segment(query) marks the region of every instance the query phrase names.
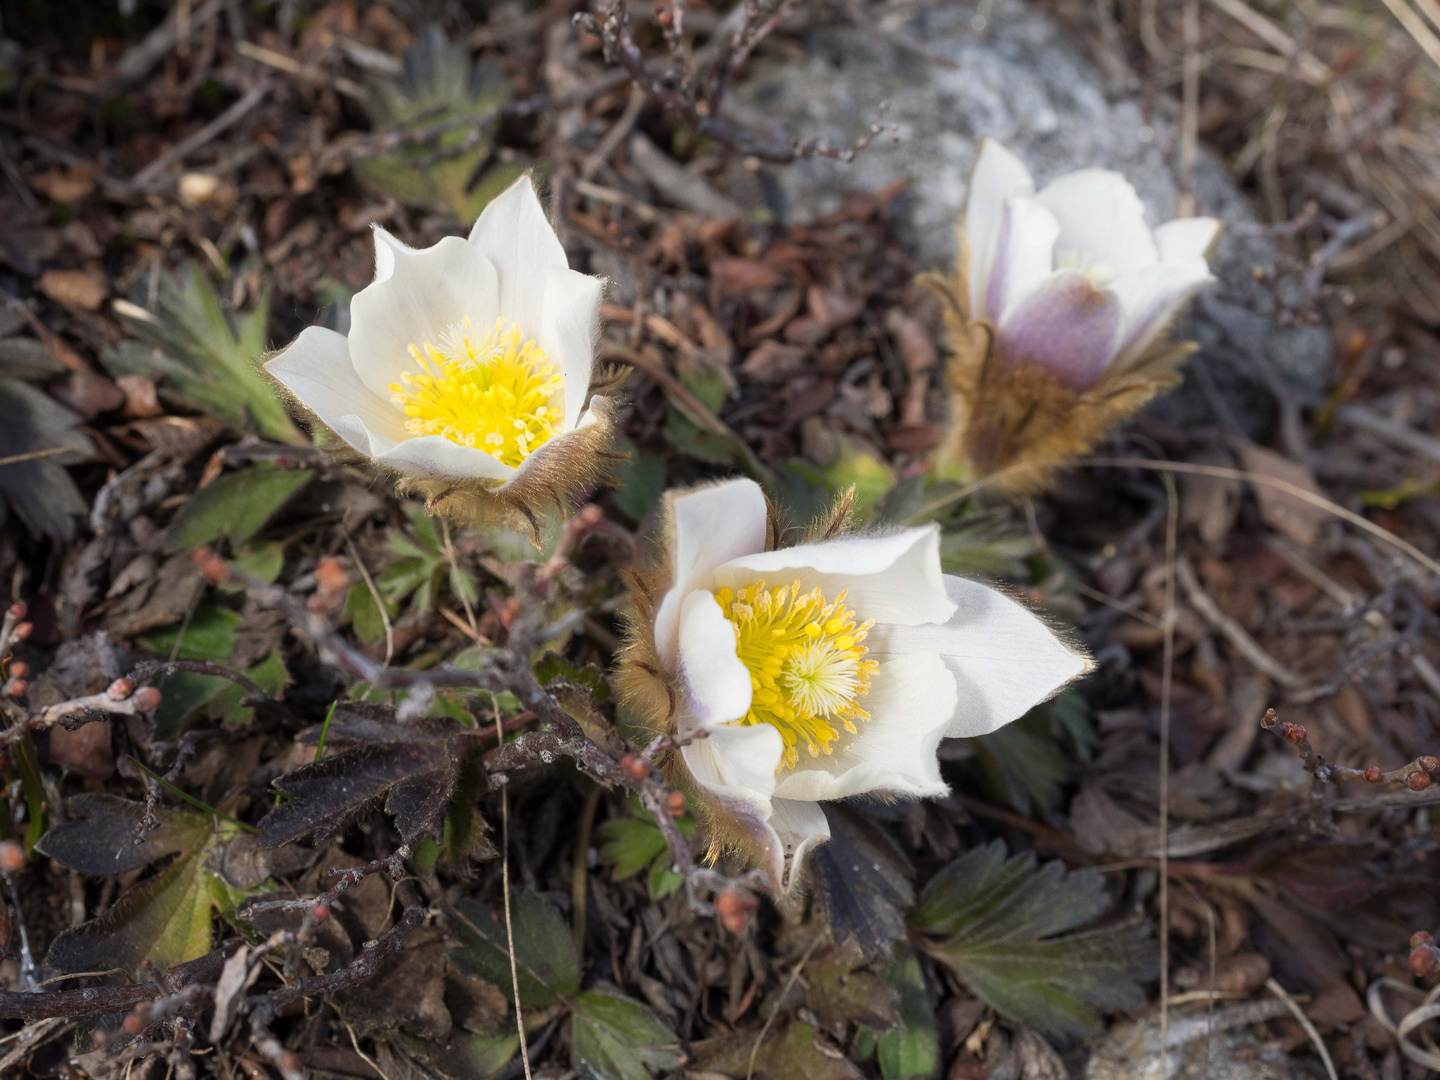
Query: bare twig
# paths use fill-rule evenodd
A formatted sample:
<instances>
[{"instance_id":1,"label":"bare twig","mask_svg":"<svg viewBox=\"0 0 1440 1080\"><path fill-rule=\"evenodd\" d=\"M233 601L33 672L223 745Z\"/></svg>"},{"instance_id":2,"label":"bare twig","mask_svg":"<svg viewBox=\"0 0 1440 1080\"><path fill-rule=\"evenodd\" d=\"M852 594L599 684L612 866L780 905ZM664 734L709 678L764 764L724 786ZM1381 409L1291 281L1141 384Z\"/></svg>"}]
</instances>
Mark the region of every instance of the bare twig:
<instances>
[{"instance_id":1,"label":"bare twig","mask_svg":"<svg viewBox=\"0 0 1440 1080\"><path fill-rule=\"evenodd\" d=\"M1423 755L1396 770L1384 771L1374 765L1361 770L1330 763L1313 747L1303 726L1287 721L1279 721L1275 709L1268 709L1260 722L1262 729L1275 731L1289 743L1294 745L1304 767L1321 784L1344 782L1364 782L1374 784L1402 783L1412 791L1423 791L1431 786L1432 779L1440 768L1440 760L1432 755Z\"/></svg>"},{"instance_id":2,"label":"bare twig","mask_svg":"<svg viewBox=\"0 0 1440 1080\"><path fill-rule=\"evenodd\" d=\"M1193 568L1187 559L1181 558L1176 562L1176 575L1191 605L1253 665L1280 685L1290 689L1299 689L1309 684L1306 679L1285 667L1266 652L1241 625L1225 613L1203 589Z\"/></svg>"}]
</instances>

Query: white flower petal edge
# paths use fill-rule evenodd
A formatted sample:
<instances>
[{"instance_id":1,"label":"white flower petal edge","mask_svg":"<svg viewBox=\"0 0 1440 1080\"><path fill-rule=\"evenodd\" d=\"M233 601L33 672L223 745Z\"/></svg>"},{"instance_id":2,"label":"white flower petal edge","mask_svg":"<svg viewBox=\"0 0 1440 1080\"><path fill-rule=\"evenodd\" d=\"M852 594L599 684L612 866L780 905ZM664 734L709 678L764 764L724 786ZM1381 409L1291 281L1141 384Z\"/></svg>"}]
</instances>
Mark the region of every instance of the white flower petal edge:
<instances>
[{"instance_id":1,"label":"white flower petal edge","mask_svg":"<svg viewBox=\"0 0 1440 1080\"><path fill-rule=\"evenodd\" d=\"M734 630L712 593L697 589L685 598L681 610L679 649L687 698L686 719L697 728L709 729L741 719L750 708L752 697L751 675L738 657ZM682 729L682 736L691 733Z\"/></svg>"},{"instance_id":2,"label":"white flower petal edge","mask_svg":"<svg viewBox=\"0 0 1440 1080\"><path fill-rule=\"evenodd\" d=\"M717 566L741 556L764 551L768 511L762 490L750 480L733 480L677 496L671 502L673 517L671 542L673 581L656 612L654 629L657 654L667 668L675 664L678 645L677 638L681 604L692 590L714 588L713 572Z\"/></svg>"},{"instance_id":3,"label":"white flower petal edge","mask_svg":"<svg viewBox=\"0 0 1440 1080\"><path fill-rule=\"evenodd\" d=\"M992 732L1024 714L1091 669L1091 662L1084 654L1066 644L1032 612L998 590L947 574L944 587L956 607L955 615L942 625L876 627L867 643L884 671L887 661L924 649L938 654L952 674L958 690L957 707L945 733L947 737L974 737Z\"/></svg>"},{"instance_id":4,"label":"white flower petal edge","mask_svg":"<svg viewBox=\"0 0 1440 1080\"><path fill-rule=\"evenodd\" d=\"M524 175L485 207L471 231L468 242L495 265L499 274L498 306L505 318L519 322L533 336L541 324L549 270L568 270L568 261L558 237L546 216L529 177Z\"/></svg>"},{"instance_id":5,"label":"white flower petal edge","mask_svg":"<svg viewBox=\"0 0 1440 1080\"><path fill-rule=\"evenodd\" d=\"M266 370L353 448L368 457L374 457L401 439L407 438L403 415L363 384L354 370L346 338L332 330L317 326L306 329L282 352L267 363Z\"/></svg>"},{"instance_id":6,"label":"white flower petal edge","mask_svg":"<svg viewBox=\"0 0 1440 1080\"><path fill-rule=\"evenodd\" d=\"M939 561L939 528L934 524L880 536L855 536L737 557L715 568L714 579L721 587L740 588L763 576L771 587L786 586L798 579L803 591L818 587L831 600L841 592L847 592L847 604L868 619L905 625L946 621L955 607L945 596Z\"/></svg>"},{"instance_id":7,"label":"white flower petal edge","mask_svg":"<svg viewBox=\"0 0 1440 1080\"><path fill-rule=\"evenodd\" d=\"M965 230L969 251L969 308L972 318L987 317L997 318L1000 313L986 307L985 299L989 293L992 271L1001 255L1000 248L1007 203L1012 197L1034 194L1034 183L1028 170L1021 160L993 138L982 139L978 160L971 176L966 211Z\"/></svg>"}]
</instances>

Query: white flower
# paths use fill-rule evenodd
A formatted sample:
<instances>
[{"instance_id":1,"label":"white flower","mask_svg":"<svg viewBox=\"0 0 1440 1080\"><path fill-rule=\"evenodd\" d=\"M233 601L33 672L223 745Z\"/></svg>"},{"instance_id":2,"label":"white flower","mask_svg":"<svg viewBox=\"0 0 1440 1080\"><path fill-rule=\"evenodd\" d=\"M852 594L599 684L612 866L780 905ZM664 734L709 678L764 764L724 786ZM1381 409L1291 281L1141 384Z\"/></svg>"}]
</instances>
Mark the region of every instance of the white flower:
<instances>
[{"instance_id":1,"label":"white flower","mask_svg":"<svg viewBox=\"0 0 1440 1080\"><path fill-rule=\"evenodd\" d=\"M1144 357L1195 293L1212 278L1205 257L1221 226L1217 220L1203 217L1178 219L1152 230L1145 223L1143 206L1133 187L1117 172L1088 168L1058 178L1036 193L1031 175L1018 157L987 137L972 175L964 221L969 250L968 287L969 318L988 321L997 331L998 353L1009 366L1042 365L1065 387L1084 391L1110 369L1123 370Z\"/></svg>"},{"instance_id":2,"label":"white flower","mask_svg":"<svg viewBox=\"0 0 1440 1080\"><path fill-rule=\"evenodd\" d=\"M596 411L584 408L592 375L592 351L603 282L570 269L558 237L546 218L527 175L486 206L467 239L451 236L424 250L411 249L380 228L375 229L376 272L374 281L352 298L349 336L311 326L265 368L350 446L378 464L408 477L477 480L492 486L508 485L596 421Z\"/></svg>"},{"instance_id":3,"label":"white flower","mask_svg":"<svg viewBox=\"0 0 1440 1080\"><path fill-rule=\"evenodd\" d=\"M654 656L675 689L677 735L708 734L681 747L684 763L702 793L745 827L773 883L788 889L806 852L830 836L821 802L875 791L919 798L946 795L935 752L942 737L983 735L1019 717L1088 668L1087 657L1067 646L1032 613L992 588L941 573L938 528L932 525L879 536L849 536L767 552L767 505L760 488L751 480L734 480L674 497L670 586L654 612Z\"/></svg>"}]
</instances>

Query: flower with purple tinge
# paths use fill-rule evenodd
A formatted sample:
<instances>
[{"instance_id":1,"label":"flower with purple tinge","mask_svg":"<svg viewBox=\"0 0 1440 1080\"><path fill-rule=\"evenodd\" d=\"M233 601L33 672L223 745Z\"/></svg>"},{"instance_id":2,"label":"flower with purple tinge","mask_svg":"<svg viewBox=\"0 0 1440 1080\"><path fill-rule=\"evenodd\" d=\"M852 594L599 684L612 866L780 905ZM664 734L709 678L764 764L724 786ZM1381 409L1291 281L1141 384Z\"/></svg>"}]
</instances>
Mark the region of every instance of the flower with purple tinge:
<instances>
[{"instance_id":1,"label":"flower with purple tinge","mask_svg":"<svg viewBox=\"0 0 1440 1080\"><path fill-rule=\"evenodd\" d=\"M1146 354L1198 290L1213 279L1205 257L1220 230L1220 221L1206 217L1180 218L1151 230L1138 194L1121 173L1089 168L1061 176L1038 191L1021 160L993 139L986 138L972 176L965 217L965 232L969 246L968 300L971 320L986 320L995 328L999 351L1007 364L1044 366L1063 385L1079 391L1093 386L1112 366L1124 369Z\"/></svg>"},{"instance_id":2,"label":"flower with purple tinge","mask_svg":"<svg viewBox=\"0 0 1440 1080\"><path fill-rule=\"evenodd\" d=\"M949 793L936 757L943 737L984 735L1019 717L1088 669L1089 660L1025 607L988 586L942 573L936 525L876 535L832 535L833 527L818 528L823 539L779 549L769 543L776 533L765 497L753 480L734 480L669 496L666 549L651 580L636 583L634 622L615 682L628 709L657 732L677 736L683 745L669 764L671 780L695 794L713 843L744 852L784 891L795 885L806 854L831 835L822 802L873 793L928 799Z\"/></svg>"},{"instance_id":3,"label":"flower with purple tinge","mask_svg":"<svg viewBox=\"0 0 1440 1080\"><path fill-rule=\"evenodd\" d=\"M1027 168L1014 154L987 137L972 173L955 275L937 285L947 297L952 358L947 371L954 394L951 427L937 462L942 473L971 477L1006 471L1002 486L1038 491L1056 467L1094 445L1110 427L1178 380L1177 370L1194 345L1168 342L1168 332L1195 294L1213 279L1206 257L1222 226L1209 216L1178 219L1151 229L1140 197L1120 173L1088 168L1062 176L1038 190Z\"/></svg>"}]
</instances>

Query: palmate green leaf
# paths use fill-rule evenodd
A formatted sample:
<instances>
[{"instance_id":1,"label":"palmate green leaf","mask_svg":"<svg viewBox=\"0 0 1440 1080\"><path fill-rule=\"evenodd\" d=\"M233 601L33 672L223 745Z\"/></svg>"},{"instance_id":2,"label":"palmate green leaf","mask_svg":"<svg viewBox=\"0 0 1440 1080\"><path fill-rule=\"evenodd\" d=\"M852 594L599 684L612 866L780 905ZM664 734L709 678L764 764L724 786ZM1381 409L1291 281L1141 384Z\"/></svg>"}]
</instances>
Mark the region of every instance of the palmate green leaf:
<instances>
[{"instance_id":1,"label":"palmate green leaf","mask_svg":"<svg viewBox=\"0 0 1440 1080\"><path fill-rule=\"evenodd\" d=\"M579 993L572 1005L572 1037L577 1071L581 1077L593 1077L599 1080L648 1080L651 1073L675 1069L684 1061L677 1038L642 1004L617 993L597 989Z\"/></svg>"},{"instance_id":2,"label":"palmate green leaf","mask_svg":"<svg viewBox=\"0 0 1440 1080\"><path fill-rule=\"evenodd\" d=\"M783 496L795 521L810 521L832 505L836 497L855 487L857 516L867 517L895 484L894 470L884 459L856 440L843 436L839 440L839 455L829 467L821 467L804 458L794 458L781 463L776 468L777 482L784 488Z\"/></svg>"},{"instance_id":3,"label":"palmate green leaf","mask_svg":"<svg viewBox=\"0 0 1440 1080\"><path fill-rule=\"evenodd\" d=\"M227 537L237 546L244 543L257 532L294 496L310 482L314 474L307 469L285 470L270 464L257 464L219 477L192 495L171 527L166 550L181 551Z\"/></svg>"},{"instance_id":4,"label":"palmate green leaf","mask_svg":"<svg viewBox=\"0 0 1440 1080\"><path fill-rule=\"evenodd\" d=\"M182 404L214 416L240 430L253 430L268 438L300 446L306 441L256 362L266 348L269 301L268 290L248 314L229 313L199 265L191 262L172 273L161 274L156 310L149 313L138 307L123 318L138 340L126 341L104 354L104 363L113 373L161 376L161 392Z\"/></svg>"},{"instance_id":5,"label":"palmate green leaf","mask_svg":"<svg viewBox=\"0 0 1440 1080\"><path fill-rule=\"evenodd\" d=\"M510 100L513 93L508 75L498 64L486 60L474 65L465 46L450 43L438 26L425 29L403 57L403 78L374 81L366 106L377 128L390 130L430 128L454 122L434 140L361 159L353 164L356 172L365 183L403 202L449 214L468 225L490 201L525 171L522 163L503 163L475 176L492 153L491 137L498 123L498 108Z\"/></svg>"},{"instance_id":6,"label":"palmate green leaf","mask_svg":"<svg viewBox=\"0 0 1440 1080\"><path fill-rule=\"evenodd\" d=\"M921 948L953 969L970 990L1005 1016L1052 1035L1092 1033L1099 1025L1097 1010L1133 1008L1145 1000L1138 982L1154 963L1146 924L1133 923L1073 932L1100 916L1109 905L1103 877L1092 871L1067 872L1058 860L1038 867L1033 852L1009 858L1002 840L968 852L938 873L923 890L909 920L912 928L922 932Z\"/></svg>"},{"instance_id":7,"label":"palmate green leaf","mask_svg":"<svg viewBox=\"0 0 1440 1080\"><path fill-rule=\"evenodd\" d=\"M599 853L599 862L612 868L612 880L622 880L648 868L647 882L653 899L660 899L674 892L683 882L683 876L672 871L672 860L667 842L652 817L637 799L633 798L627 804L628 816L610 819L601 825L601 833L607 838ZM682 834L687 838L693 836L697 828L696 822L686 814L675 820Z\"/></svg>"},{"instance_id":8,"label":"palmate green leaf","mask_svg":"<svg viewBox=\"0 0 1440 1080\"><path fill-rule=\"evenodd\" d=\"M574 999L580 988L580 968L570 928L556 909L529 892L517 892L512 895L511 916L520 1001L523 1008L545 1008ZM448 912L451 928L464 944L449 954L451 961L463 970L491 981L514 999L506 926L477 901L464 897Z\"/></svg>"},{"instance_id":9,"label":"palmate green leaf","mask_svg":"<svg viewBox=\"0 0 1440 1080\"><path fill-rule=\"evenodd\" d=\"M233 827L218 822L198 837L198 842L157 875L129 891L101 915L59 935L52 944L46 958L47 965L62 973L106 970L119 967L135 975L147 959L158 972L203 955L211 949L211 908L232 912L239 895L205 867L209 850L235 833Z\"/></svg>"}]
</instances>

